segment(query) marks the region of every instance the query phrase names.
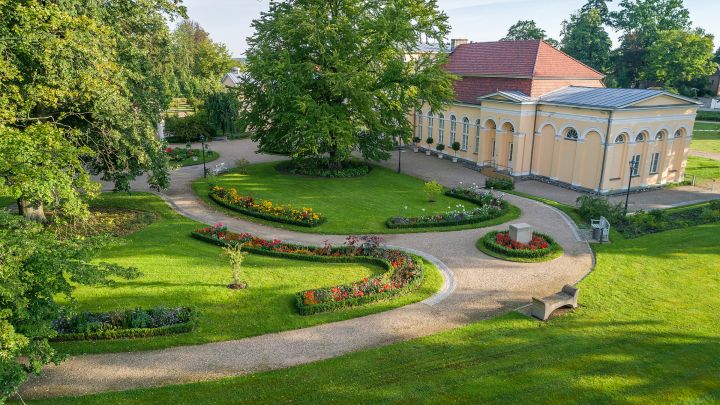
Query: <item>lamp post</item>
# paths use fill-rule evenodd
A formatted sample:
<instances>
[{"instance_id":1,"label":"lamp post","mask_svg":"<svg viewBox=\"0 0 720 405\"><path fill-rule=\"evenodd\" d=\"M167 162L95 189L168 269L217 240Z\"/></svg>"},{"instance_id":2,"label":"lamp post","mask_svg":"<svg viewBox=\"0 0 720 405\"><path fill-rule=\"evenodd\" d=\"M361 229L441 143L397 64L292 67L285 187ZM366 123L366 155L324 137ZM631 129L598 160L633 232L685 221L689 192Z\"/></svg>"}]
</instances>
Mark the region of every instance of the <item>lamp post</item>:
<instances>
[{"instance_id":1,"label":"lamp post","mask_svg":"<svg viewBox=\"0 0 720 405\"><path fill-rule=\"evenodd\" d=\"M402 140L401 136L398 136L398 147L397 145L398 151L398 164L397 173L401 173L401 155L402 149L401 144Z\"/></svg>"},{"instance_id":2,"label":"lamp post","mask_svg":"<svg viewBox=\"0 0 720 405\"><path fill-rule=\"evenodd\" d=\"M630 192L631 186L631 182L633 177L633 173L638 163L634 159L629 162L630 170L629 175L628 186L626 196L625 206L624 209L625 215L627 215L629 199Z\"/></svg>"},{"instance_id":3,"label":"lamp post","mask_svg":"<svg viewBox=\"0 0 720 405\"><path fill-rule=\"evenodd\" d=\"M200 135L199 139L201 143L202 153L203 162L203 166L204 178L207 178L206 160L205 153L205 137L204 135Z\"/></svg>"}]
</instances>

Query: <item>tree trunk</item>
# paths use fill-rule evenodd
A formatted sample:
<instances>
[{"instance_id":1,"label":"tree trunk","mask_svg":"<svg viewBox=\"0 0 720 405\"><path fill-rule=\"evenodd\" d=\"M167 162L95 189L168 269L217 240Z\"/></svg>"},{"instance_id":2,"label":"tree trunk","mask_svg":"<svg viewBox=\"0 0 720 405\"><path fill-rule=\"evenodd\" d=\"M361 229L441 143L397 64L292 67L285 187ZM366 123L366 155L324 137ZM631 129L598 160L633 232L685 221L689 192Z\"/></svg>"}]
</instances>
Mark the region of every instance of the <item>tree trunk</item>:
<instances>
[{"instance_id":1,"label":"tree trunk","mask_svg":"<svg viewBox=\"0 0 720 405\"><path fill-rule=\"evenodd\" d=\"M27 200L18 200L19 211L25 218L39 222L45 222L46 218L44 212L44 208L42 203L36 204L30 204Z\"/></svg>"}]
</instances>

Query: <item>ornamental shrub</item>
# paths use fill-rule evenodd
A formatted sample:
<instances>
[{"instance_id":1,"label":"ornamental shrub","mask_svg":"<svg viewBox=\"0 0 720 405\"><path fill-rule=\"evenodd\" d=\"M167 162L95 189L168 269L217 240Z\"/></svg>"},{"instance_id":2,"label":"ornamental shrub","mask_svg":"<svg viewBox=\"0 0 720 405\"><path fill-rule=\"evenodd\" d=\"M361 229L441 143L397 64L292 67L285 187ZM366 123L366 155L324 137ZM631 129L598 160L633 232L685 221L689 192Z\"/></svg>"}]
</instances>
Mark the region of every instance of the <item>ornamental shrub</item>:
<instances>
[{"instance_id":1,"label":"ornamental shrub","mask_svg":"<svg viewBox=\"0 0 720 405\"><path fill-rule=\"evenodd\" d=\"M503 179L499 178L487 177L485 184L485 188L489 189L502 190L509 191L514 190L514 181L510 179Z\"/></svg>"},{"instance_id":2,"label":"ornamental shrub","mask_svg":"<svg viewBox=\"0 0 720 405\"><path fill-rule=\"evenodd\" d=\"M421 142L421 138L416 136L412 138L413 143L415 143L416 144Z\"/></svg>"},{"instance_id":3,"label":"ornamental shrub","mask_svg":"<svg viewBox=\"0 0 720 405\"><path fill-rule=\"evenodd\" d=\"M353 160L344 161L340 163L340 167L332 167L328 158L305 158L303 159L294 159L289 161L285 161L275 166L278 171L284 172L292 174L316 177L343 178L360 177L368 174L371 170L371 166L364 162Z\"/></svg>"},{"instance_id":4,"label":"ornamental shrub","mask_svg":"<svg viewBox=\"0 0 720 405\"><path fill-rule=\"evenodd\" d=\"M603 216L613 225L618 226L622 225L625 221L624 207L621 203L613 204L606 198L587 195L583 195L577 198L576 203L578 212L581 217L586 220L598 219Z\"/></svg>"},{"instance_id":5,"label":"ornamental shrub","mask_svg":"<svg viewBox=\"0 0 720 405\"><path fill-rule=\"evenodd\" d=\"M460 150L461 149L461 145L460 143L456 141L457 142L453 142L451 146L451 149L456 152Z\"/></svg>"},{"instance_id":6,"label":"ornamental shrub","mask_svg":"<svg viewBox=\"0 0 720 405\"><path fill-rule=\"evenodd\" d=\"M434 180L425 183L423 187L423 191L425 195L429 202L435 202L438 197L442 192L444 187L439 183Z\"/></svg>"},{"instance_id":7,"label":"ornamental shrub","mask_svg":"<svg viewBox=\"0 0 720 405\"><path fill-rule=\"evenodd\" d=\"M495 252L505 256L519 258L540 258L545 257L557 251L561 247L550 237L543 234L534 232L530 244L524 244L511 240L508 231L493 231L485 235L482 240L483 245L487 248Z\"/></svg>"},{"instance_id":8,"label":"ornamental shrub","mask_svg":"<svg viewBox=\"0 0 720 405\"><path fill-rule=\"evenodd\" d=\"M251 196L243 196L238 193L236 189L226 189L220 186L216 186L211 188L209 195L212 200L229 209L251 216L271 221L301 226L311 227L318 226L325 222L325 218L322 214L314 212L312 208L304 207L301 209L296 209L289 205L276 205L268 200L257 199Z\"/></svg>"},{"instance_id":9,"label":"ornamental shrub","mask_svg":"<svg viewBox=\"0 0 720 405\"><path fill-rule=\"evenodd\" d=\"M436 150L440 152L444 150L445 149L445 145L441 143L436 146Z\"/></svg>"},{"instance_id":10,"label":"ornamental shrub","mask_svg":"<svg viewBox=\"0 0 720 405\"><path fill-rule=\"evenodd\" d=\"M434 143L434 139L432 137L428 137L426 140L426 142L429 146L430 145Z\"/></svg>"}]
</instances>

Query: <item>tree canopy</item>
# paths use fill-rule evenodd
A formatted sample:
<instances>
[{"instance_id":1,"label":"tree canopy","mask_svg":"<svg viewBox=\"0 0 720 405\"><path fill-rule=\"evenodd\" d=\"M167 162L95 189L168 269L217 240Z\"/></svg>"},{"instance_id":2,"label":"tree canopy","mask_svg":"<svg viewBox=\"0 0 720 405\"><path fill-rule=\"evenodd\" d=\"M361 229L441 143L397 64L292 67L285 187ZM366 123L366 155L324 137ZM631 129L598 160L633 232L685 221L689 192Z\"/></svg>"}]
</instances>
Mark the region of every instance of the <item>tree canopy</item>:
<instances>
[{"instance_id":1,"label":"tree canopy","mask_svg":"<svg viewBox=\"0 0 720 405\"><path fill-rule=\"evenodd\" d=\"M557 47L559 43L555 40L547 37L545 30L537 26L536 22L533 20L520 20L509 28L507 35L500 41L537 40L543 40L553 46Z\"/></svg>"},{"instance_id":2,"label":"tree canopy","mask_svg":"<svg viewBox=\"0 0 720 405\"><path fill-rule=\"evenodd\" d=\"M387 159L396 136L408 141L414 131L406 116L425 101L435 109L443 108L453 97L452 76L442 69L446 56L415 53L420 38L443 44L449 31L447 16L438 10L435 0L418 1L414 0L290 0L271 2L269 10L252 23L256 33L248 39L247 70L239 87L241 94L241 118L243 125L254 130L253 139L258 140L260 151L289 150L293 157L327 156L332 166L348 158L353 150L359 150L365 158L374 160Z\"/></svg>"},{"instance_id":3,"label":"tree canopy","mask_svg":"<svg viewBox=\"0 0 720 405\"><path fill-rule=\"evenodd\" d=\"M593 68L601 72L607 72L610 68L610 59L612 44L609 34L605 30L602 23L602 18L598 9L590 9L587 11L581 11L575 14L571 15L570 20L563 23L563 30L561 34L561 48L564 52Z\"/></svg>"},{"instance_id":4,"label":"tree canopy","mask_svg":"<svg viewBox=\"0 0 720 405\"><path fill-rule=\"evenodd\" d=\"M651 44L647 51L647 58L649 62L649 67L646 80L659 82L671 88L676 89L684 83L708 76L716 71L716 66L712 59L713 37L707 34L701 29L690 31L676 29L674 30L662 31L656 41Z\"/></svg>"},{"instance_id":5,"label":"tree canopy","mask_svg":"<svg viewBox=\"0 0 720 405\"><path fill-rule=\"evenodd\" d=\"M592 10L596 10L600 17L603 24L610 24L610 13L609 8L607 3L614 1L612 0L588 0L582 7L580 10L580 14L586 13Z\"/></svg>"}]
</instances>

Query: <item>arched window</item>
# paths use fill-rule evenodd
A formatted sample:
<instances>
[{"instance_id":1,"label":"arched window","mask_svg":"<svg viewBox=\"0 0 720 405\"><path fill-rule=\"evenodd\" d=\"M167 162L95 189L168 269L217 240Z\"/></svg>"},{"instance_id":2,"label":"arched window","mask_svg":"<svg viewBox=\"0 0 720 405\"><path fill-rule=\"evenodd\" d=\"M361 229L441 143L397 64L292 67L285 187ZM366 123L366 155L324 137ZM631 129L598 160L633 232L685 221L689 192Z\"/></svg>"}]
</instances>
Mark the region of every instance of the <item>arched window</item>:
<instances>
[{"instance_id":1,"label":"arched window","mask_svg":"<svg viewBox=\"0 0 720 405\"><path fill-rule=\"evenodd\" d=\"M475 123L476 129L475 140L474 153L479 153L480 136L481 124L479 118Z\"/></svg>"},{"instance_id":2,"label":"arched window","mask_svg":"<svg viewBox=\"0 0 720 405\"><path fill-rule=\"evenodd\" d=\"M428 137L432 138L433 136L433 132L434 116L432 112L429 112L428 115Z\"/></svg>"},{"instance_id":3,"label":"arched window","mask_svg":"<svg viewBox=\"0 0 720 405\"><path fill-rule=\"evenodd\" d=\"M464 116L463 120L462 135L461 148L462 149L460 150L467 151L468 141L469 130L470 122L468 118Z\"/></svg>"},{"instance_id":4,"label":"arched window","mask_svg":"<svg viewBox=\"0 0 720 405\"><path fill-rule=\"evenodd\" d=\"M645 141L645 137L644 133L641 133L637 135L635 139L635 142L643 142Z\"/></svg>"},{"instance_id":5,"label":"arched window","mask_svg":"<svg viewBox=\"0 0 720 405\"><path fill-rule=\"evenodd\" d=\"M664 135L662 131L661 131L656 134L655 139L657 141L662 141L664 139Z\"/></svg>"},{"instance_id":6,"label":"arched window","mask_svg":"<svg viewBox=\"0 0 720 405\"><path fill-rule=\"evenodd\" d=\"M421 111L417 113L417 135L422 141L423 137L423 122L422 111Z\"/></svg>"},{"instance_id":7,"label":"arched window","mask_svg":"<svg viewBox=\"0 0 720 405\"><path fill-rule=\"evenodd\" d=\"M439 116L438 137L438 144L444 143L443 142L444 137L444 133L445 119L444 114L440 113Z\"/></svg>"},{"instance_id":8,"label":"arched window","mask_svg":"<svg viewBox=\"0 0 720 405\"><path fill-rule=\"evenodd\" d=\"M678 129L675 133L674 136L675 138L679 138L682 137L682 129Z\"/></svg>"},{"instance_id":9,"label":"arched window","mask_svg":"<svg viewBox=\"0 0 720 405\"><path fill-rule=\"evenodd\" d=\"M565 138L569 140L578 140L578 133L574 128L570 128L566 133Z\"/></svg>"},{"instance_id":10,"label":"arched window","mask_svg":"<svg viewBox=\"0 0 720 405\"><path fill-rule=\"evenodd\" d=\"M619 144L625 143L625 138L624 134L623 134L616 136L614 143Z\"/></svg>"},{"instance_id":11,"label":"arched window","mask_svg":"<svg viewBox=\"0 0 720 405\"><path fill-rule=\"evenodd\" d=\"M456 143L456 131L457 123L455 115L451 115L450 120L450 145L452 145L455 141Z\"/></svg>"}]
</instances>

